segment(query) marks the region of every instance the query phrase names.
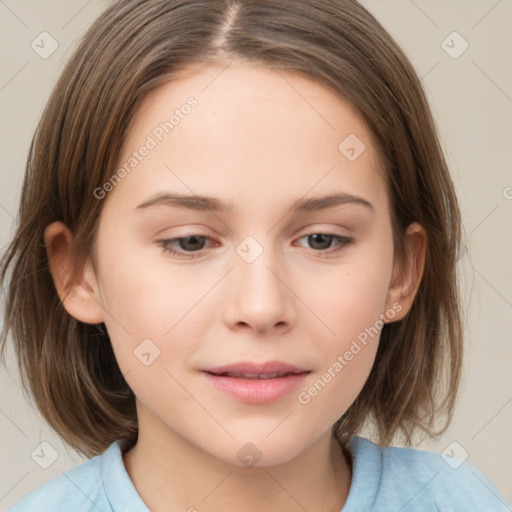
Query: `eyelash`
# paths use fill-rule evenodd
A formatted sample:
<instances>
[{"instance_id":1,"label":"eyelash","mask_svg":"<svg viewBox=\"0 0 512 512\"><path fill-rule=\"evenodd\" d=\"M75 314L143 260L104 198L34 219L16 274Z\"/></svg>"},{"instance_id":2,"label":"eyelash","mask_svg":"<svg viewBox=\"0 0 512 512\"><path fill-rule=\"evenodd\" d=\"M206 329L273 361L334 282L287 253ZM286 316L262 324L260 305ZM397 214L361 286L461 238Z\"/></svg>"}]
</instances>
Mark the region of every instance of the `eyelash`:
<instances>
[{"instance_id":1,"label":"eyelash","mask_svg":"<svg viewBox=\"0 0 512 512\"><path fill-rule=\"evenodd\" d=\"M181 240L193 237L200 238L211 239L211 237L195 234L191 234L186 236L168 239L157 240L157 244L163 248L163 251L182 259L194 259L200 257L206 249L202 249L194 252L189 252L177 250L173 247ZM304 235L298 239L300 240L315 235L323 235L329 237L333 237L333 239L338 241L340 245L334 249L314 250L320 257L327 257L331 254L339 251L343 249L354 242L354 238L339 235L332 233L317 232Z\"/></svg>"}]
</instances>

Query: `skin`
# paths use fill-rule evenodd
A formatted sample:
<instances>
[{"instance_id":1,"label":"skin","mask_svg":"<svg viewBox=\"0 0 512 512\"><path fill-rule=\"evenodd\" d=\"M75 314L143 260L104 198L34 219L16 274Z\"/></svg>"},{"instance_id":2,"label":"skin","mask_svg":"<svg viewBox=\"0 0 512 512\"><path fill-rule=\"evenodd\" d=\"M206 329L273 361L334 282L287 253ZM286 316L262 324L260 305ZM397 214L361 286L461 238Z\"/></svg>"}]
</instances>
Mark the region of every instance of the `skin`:
<instances>
[{"instance_id":1,"label":"skin","mask_svg":"<svg viewBox=\"0 0 512 512\"><path fill-rule=\"evenodd\" d=\"M408 264L402 264L394 255L389 196L371 136L357 112L321 84L306 78L246 63L232 62L230 66L193 67L149 95L134 119L120 161L121 166L169 114L193 95L200 103L105 197L93 254L79 270L71 259L72 233L59 221L47 227L45 235L52 275L67 312L85 323L105 322L119 366L136 396L140 434L136 446L124 455L124 464L139 494L152 511L177 510L308 510L339 511L347 499L351 480L351 465L331 436L331 427L355 400L371 371L379 336L372 338L308 404L299 403L297 393L309 389L346 352L358 335L395 306L394 322L408 313L423 271L426 236L422 227L414 223L407 231ZM310 369L303 386L273 404L246 404L212 387L199 372L201 368L243 361L265 362L274 359ZM161 192L206 195L234 203L231 212L198 211L166 205L136 208L149 198ZM373 208L352 202L308 213L291 213L288 209L295 199L326 196L337 192L365 198ZM195 235L209 237L194 247L186 238L175 250L196 252L193 259L180 258L164 250L159 240ZM355 161L350 161L337 147L350 134L355 134L367 147ZM161 353L148 367L133 355L137 346L148 337ZM236 251L247 236L253 237L263 254L249 264ZM250 441L262 455L254 467L245 467L236 453ZM329 233L354 239L344 247L334 238L321 244L305 235ZM71 278L66 269L76 268Z\"/></svg>"}]
</instances>

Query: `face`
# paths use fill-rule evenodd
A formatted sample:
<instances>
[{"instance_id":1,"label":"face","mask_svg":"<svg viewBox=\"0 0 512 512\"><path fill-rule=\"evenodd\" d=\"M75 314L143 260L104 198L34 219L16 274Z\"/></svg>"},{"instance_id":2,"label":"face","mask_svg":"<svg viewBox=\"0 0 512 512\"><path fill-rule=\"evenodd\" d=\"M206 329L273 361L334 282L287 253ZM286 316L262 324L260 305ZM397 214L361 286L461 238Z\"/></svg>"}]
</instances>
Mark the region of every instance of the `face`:
<instances>
[{"instance_id":1,"label":"face","mask_svg":"<svg viewBox=\"0 0 512 512\"><path fill-rule=\"evenodd\" d=\"M235 63L228 66L193 68L149 95L131 125L120 162L118 175L97 192L98 200L104 202L95 245L95 266L92 289L100 308L120 367L137 399L140 430L157 432L170 441L177 438L224 461L240 465L248 454L264 465L290 460L324 437L359 394L374 362L383 316L396 321L402 308L393 295L394 257L389 201L371 136L356 111L323 86L309 79L247 64Z\"/></svg>"}]
</instances>

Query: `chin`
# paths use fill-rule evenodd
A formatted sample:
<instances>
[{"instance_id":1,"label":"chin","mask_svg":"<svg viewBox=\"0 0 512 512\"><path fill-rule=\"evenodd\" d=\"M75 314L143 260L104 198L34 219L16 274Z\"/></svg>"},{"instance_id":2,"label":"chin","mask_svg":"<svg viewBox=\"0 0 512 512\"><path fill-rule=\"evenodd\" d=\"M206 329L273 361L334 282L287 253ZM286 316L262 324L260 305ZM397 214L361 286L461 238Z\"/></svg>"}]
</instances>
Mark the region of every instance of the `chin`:
<instances>
[{"instance_id":1,"label":"chin","mask_svg":"<svg viewBox=\"0 0 512 512\"><path fill-rule=\"evenodd\" d=\"M271 439L274 434L270 434L269 438L264 437L268 434L261 434L252 437L248 435L243 436L244 440L240 441L237 435L235 440L231 440L228 445L221 446L216 444L216 450L208 450L212 455L226 463L239 467L246 467L250 468L255 467L272 467L287 463L293 460L310 446L304 441L302 442L295 437L291 433L284 431L286 435L276 435Z\"/></svg>"}]
</instances>

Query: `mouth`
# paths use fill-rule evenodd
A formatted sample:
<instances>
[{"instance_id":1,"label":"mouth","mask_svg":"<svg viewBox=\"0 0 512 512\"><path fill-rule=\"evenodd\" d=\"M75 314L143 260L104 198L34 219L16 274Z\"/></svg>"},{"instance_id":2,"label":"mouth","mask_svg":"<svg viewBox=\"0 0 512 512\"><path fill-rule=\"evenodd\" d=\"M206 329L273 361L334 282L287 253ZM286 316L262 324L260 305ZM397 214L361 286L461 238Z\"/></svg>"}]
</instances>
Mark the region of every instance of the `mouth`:
<instances>
[{"instance_id":1,"label":"mouth","mask_svg":"<svg viewBox=\"0 0 512 512\"><path fill-rule=\"evenodd\" d=\"M280 362L270 362L259 364L248 362L243 362L230 365L208 368L201 371L205 378L216 389L242 402L249 403L269 403L278 401L284 398L300 385L311 371L307 369Z\"/></svg>"},{"instance_id":2,"label":"mouth","mask_svg":"<svg viewBox=\"0 0 512 512\"><path fill-rule=\"evenodd\" d=\"M287 377L293 375L299 375L306 372L300 371L283 372L261 373L233 372L224 372L220 373L208 371L205 372L215 376L235 378L244 379L259 379L263 380Z\"/></svg>"}]
</instances>

